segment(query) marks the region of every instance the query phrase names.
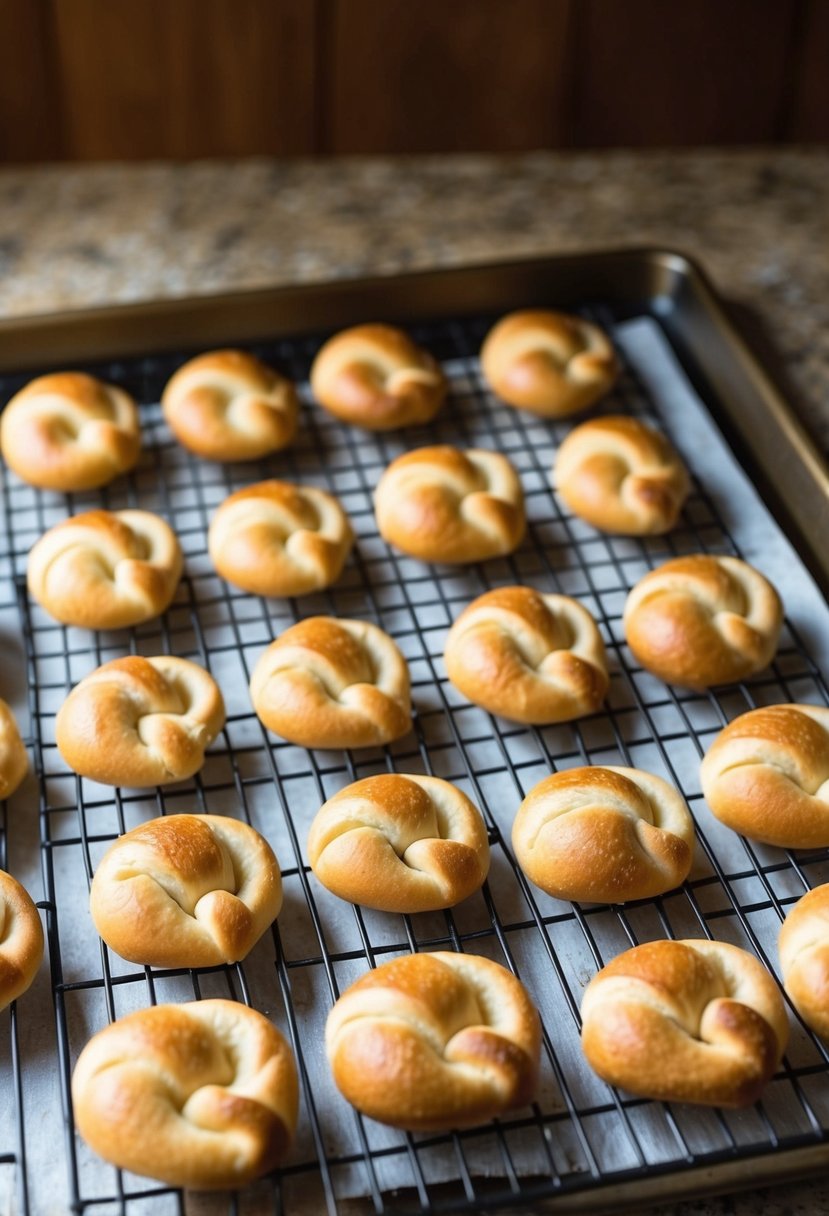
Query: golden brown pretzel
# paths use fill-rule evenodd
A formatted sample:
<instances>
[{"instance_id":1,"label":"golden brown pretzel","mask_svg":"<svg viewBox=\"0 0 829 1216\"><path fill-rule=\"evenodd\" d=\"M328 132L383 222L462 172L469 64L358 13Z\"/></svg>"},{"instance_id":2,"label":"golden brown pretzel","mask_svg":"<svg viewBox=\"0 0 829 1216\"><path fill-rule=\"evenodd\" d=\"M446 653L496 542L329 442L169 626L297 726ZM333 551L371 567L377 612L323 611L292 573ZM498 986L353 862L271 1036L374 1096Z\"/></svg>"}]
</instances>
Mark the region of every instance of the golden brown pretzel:
<instances>
[{"instance_id":1,"label":"golden brown pretzel","mask_svg":"<svg viewBox=\"0 0 829 1216\"><path fill-rule=\"evenodd\" d=\"M308 857L315 875L331 892L348 901L388 912L412 913L452 907L480 888L490 864L487 831L480 812L458 788L439 778L416 775L380 774L348 785L325 803L312 822L308 840Z\"/></svg>"},{"instance_id":2,"label":"golden brown pretzel","mask_svg":"<svg viewBox=\"0 0 829 1216\"><path fill-rule=\"evenodd\" d=\"M522 539L526 527L522 486L511 463L499 453L476 449L464 451L445 445L415 449L395 459L382 474L375 493L376 519L381 536L407 554L429 562L468 563L511 553Z\"/></svg>"},{"instance_id":3,"label":"golden brown pretzel","mask_svg":"<svg viewBox=\"0 0 829 1216\"><path fill-rule=\"evenodd\" d=\"M823 884L806 893L789 911L781 928L779 938L779 953L785 989L803 1019L821 1037L829 1040L829 884Z\"/></svg>"},{"instance_id":4,"label":"golden brown pretzel","mask_svg":"<svg viewBox=\"0 0 829 1216\"><path fill-rule=\"evenodd\" d=\"M753 839L787 848L811 848L829 846L829 709L822 706L778 704L753 710L737 717L720 732L705 755L700 770L703 793L712 812L729 827Z\"/></svg>"},{"instance_id":5,"label":"golden brown pretzel","mask_svg":"<svg viewBox=\"0 0 829 1216\"><path fill-rule=\"evenodd\" d=\"M526 586L500 587L477 598L457 618L447 636L444 656L448 678L469 700L498 715L515 721L544 724L566 721L595 712L600 707L609 683L604 645L595 622L586 609L568 596L544 595Z\"/></svg>"},{"instance_id":6,"label":"golden brown pretzel","mask_svg":"<svg viewBox=\"0 0 829 1216\"><path fill-rule=\"evenodd\" d=\"M602 416L583 423L570 432L557 452L553 472L555 487L569 509L595 527L611 533L642 535L666 533L674 527L690 486L688 474L683 462L664 436L634 418L625 416Z\"/></svg>"},{"instance_id":7,"label":"golden brown pretzel","mask_svg":"<svg viewBox=\"0 0 829 1216\"><path fill-rule=\"evenodd\" d=\"M123 390L82 373L64 372L39 377L28 384L11 399L0 416L0 445L4 459L21 479L36 487L67 492L91 489L104 485L134 466L138 459L141 441L137 408L131 396Z\"/></svg>"},{"instance_id":8,"label":"golden brown pretzel","mask_svg":"<svg viewBox=\"0 0 829 1216\"><path fill-rule=\"evenodd\" d=\"M27 575L30 595L61 623L96 629L115 629L139 624L160 615L171 604L184 564L178 541L166 521L151 513L135 510L112 512L97 510L69 518L46 532L33 546L28 556Z\"/></svg>"},{"instance_id":9,"label":"golden brown pretzel","mask_svg":"<svg viewBox=\"0 0 829 1216\"><path fill-rule=\"evenodd\" d=\"M380 966L352 984L332 1008L326 1027L326 1047L335 1082L347 1100L365 1114L381 1122L410 1130L435 1131L474 1126L532 1100L536 1083L540 1045L539 1017L522 984L507 969L476 955L437 952L403 956Z\"/></svg>"},{"instance_id":10,"label":"golden brown pretzel","mask_svg":"<svg viewBox=\"0 0 829 1216\"><path fill-rule=\"evenodd\" d=\"M668 683L697 689L740 680L766 667L774 656L782 623L782 607L775 588L753 567L735 557L694 555L671 560L644 576L629 593L624 610L624 628L629 647L642 666Z\"/></svg>"},{"instance_id":11,"label":"golden brown pretzel","mask_svg":"<svg viewBox=\"0 0 829 1216\"><path fill-rule=\"evenodd\" d=\"M37 908L28 893L19 882L6 872L0 870L0 1010L4 1009L26 991L32 983L42 960L44 949L44 936Z\"/></svg>"},{"instance_id":12,"label":"golden brown pretzel","mask_svg":"<svg viewBox=\"0 0 829 1216\"><path fill-rule=\"evenodd\" d=\"M170 656L130 656L105 663L86 677L72 690L56 716L56 742L65 761L76 773L102 783L121 786L148 787L183 780L193 775L204 763L205 750L221 730L226 717L222 696L212 677L195 663Z\"/></svg>"},{"instance_id":13,"label":"golden brown pretzel","mask_svg":"<svg viewBox=\"0 0 829 1216\"><path fill-rule=\"evenodd\" d=\"M165 419L179 442L200 457L221 462L254 460L284 448L294 439L298 418L298 401L293 384L249 353L233 349L213 351L193 358L176 371L164 389L161 401Z\"/></svg>"},{"instance_id":14,"label":"golden brown pretzel","mask_svg":"<svg viewBox=\"0 0 829 1216\"><path fill-rule=\"evenodd\" d=\"M697 939L682 941L655 941L626 951L602 969L589 983L582 999L582 1045L589 1064L606 1081L643 1097L729 1107L744 1106L756 1101L780 1061L789 1036L786 1012L775 981L755 957L728 943Z\"/></svg>"},{"instance_id":15,"label":"golden brown pretzel","mask_svg":"<svg viewBox=\"0 0 829 1216\"><path fill-rule=\"evenodd\" d=\"M95 1035L80 1054L72 1078L73 1111L79 1132L94 1151L116 1166L177 1186L209 1190L241 1187L280 1164L288 1153L297 1122L298 1084L294 1058L283 1036L263 1015L235 1001L205 1000L178 1005L159 1005L124 1016Z\"/></svg>"},{"instance_id":16,"label":"golden brown pretzel","mask_svg":"<svg viewBox=\"0 0 829 1216\"><path fill-rule=\"evenodd\" d=\"M108 946L126 959L144 965L173 968L210 967L243 959L278 915L282 901L281 871L273 852L262 836L247 824L224 816L179 814L156 818L122 835L108 848L95 872L90 891L90 909L96 929Z\"/></svg>"},{"instance_id":17,"label":"golden brown pretzel","mask_svg":"<svg viewBox=\"0 0 829 1216\"><path fill-rule=\"evenodd\" d=\"M311 748L357 748L382 745L407 734L411 727L410 679L407 664L391 637L369 622L329 617L311 617L287 629L260 657L251 676L250 692L255 711L268 728L292 742Z\"/></svg>"},{"instance_id":18,"label":"golden brown pretzel","mask_svg":"<svg viewBox=\"0 0 829 1216\"><path fill-rule=\"evenodd\" d=\"M486 337L481 352L482 371L492 390L508 404L548 417L565 417L588 407L609 391L616 379L618 368L612 345L602 330L579 317L541 310L513 312L499 321Z\"/></svg>"},{"instance_id":19,"label":"golden brown pretzel","mask_svg":"<svg viewBox=\"0 0 829 1216\"><path fill-rule=\"evenodd\" d=\"M312 390L318 401L332 414L343 421L375 431L426 423L434 417L446 396L447 382L437 362L400 330L386 325L366 324L345 330L327 341L315 358L310 377Z\"/></svg>"},{"instance_id":20,"label":"golden brown pretzel","mask_svg":"<svg viewBox=\"0 0 829 1216\"><path fill-rule=\"evenodd\" d=\"M339 577L353 543L353 532L339 501L320 489L277 481L266 481L239 490L224 500L211 520L208 535L209 553L218 573L229 582L256 595L282 597L304 595L328 586Z\"/></svg>"}]
</instances>

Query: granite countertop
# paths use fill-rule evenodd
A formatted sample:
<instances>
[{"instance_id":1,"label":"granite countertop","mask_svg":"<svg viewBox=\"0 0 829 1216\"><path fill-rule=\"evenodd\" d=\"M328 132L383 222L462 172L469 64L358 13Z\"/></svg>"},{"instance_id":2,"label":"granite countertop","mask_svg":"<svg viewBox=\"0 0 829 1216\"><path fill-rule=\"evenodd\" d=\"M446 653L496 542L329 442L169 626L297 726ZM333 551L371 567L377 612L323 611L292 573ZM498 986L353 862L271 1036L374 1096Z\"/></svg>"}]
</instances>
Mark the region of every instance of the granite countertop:
<instances>
[{"instance_id":1,"label":"granite countertop","mask_svg":"<svg viewBox=\"0 0 829 1216\"><path fill-rule=\"evenodd\" d=\"M0 170L0 314L7 316L107 303L372 274L611 246L642 244L677 248L698 257L720 289L754 311L778 355L794 405L829 450L829 149L785 149L664 153L533 154L509 157L470 156L281 162L260 159L237 162L38 167Z\"/></svg>"},{"instance_id":2,"label":"granite countertop","mask_svg":"<svg viewBox=\"0 0 829 1216\"><path fill-rule=\"evenodd\" d=\"M698 258L723 293L747 306L776 350L792 403L826 450L829 444L829 149L784 149L666 153L531 154L514 157L469 156L281 163L261 159L238 162L44 167L0 169L0 315L11 316L110 303L363 275L622 245L675 247ZM659 1208L661 1216L813 1216L829 1212L829 1185L807 1183Z\"/></svg>"}]
</instances>

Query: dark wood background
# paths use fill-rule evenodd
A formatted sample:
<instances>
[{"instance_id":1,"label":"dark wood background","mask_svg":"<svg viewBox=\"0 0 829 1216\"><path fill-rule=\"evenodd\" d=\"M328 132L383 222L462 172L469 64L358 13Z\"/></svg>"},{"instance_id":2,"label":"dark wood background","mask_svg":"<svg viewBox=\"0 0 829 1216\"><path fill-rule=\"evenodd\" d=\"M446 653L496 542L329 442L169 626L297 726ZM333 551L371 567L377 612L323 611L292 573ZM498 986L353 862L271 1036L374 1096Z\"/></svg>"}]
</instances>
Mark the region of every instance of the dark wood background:
<instances>
[{"instance_id":1,"label":"dark wood background","mask_svg":"<svg viewBox=\"0 0 829 1216\"><path fill-rule=\"evenodd\" d=\"M7 161L122 158L520 150L555 147L640 147L829 141L829 0L0 0L0 159Z\"/></svg>"}]
</instances>

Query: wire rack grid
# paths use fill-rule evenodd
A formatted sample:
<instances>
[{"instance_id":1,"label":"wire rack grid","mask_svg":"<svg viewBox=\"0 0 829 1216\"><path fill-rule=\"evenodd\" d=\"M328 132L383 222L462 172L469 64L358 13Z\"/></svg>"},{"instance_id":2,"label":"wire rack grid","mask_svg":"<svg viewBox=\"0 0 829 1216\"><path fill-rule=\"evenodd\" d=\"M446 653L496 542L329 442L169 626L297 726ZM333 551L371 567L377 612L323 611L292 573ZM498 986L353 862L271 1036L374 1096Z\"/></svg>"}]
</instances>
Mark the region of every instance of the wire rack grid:
<instances>
[{"instance_id":1,"label":"wire rack grid","mask_svg":"<svg viewBox=\"0 0 829 1216\"><path fill-rule=\"evenodd\" d=\"M254 466L218 466L198 461L170 440L157 404L164 382L186 356L143 358L88 368L132 391L141 404L146 450L136 471L97 494L65 497L38 492L7 476L2 487L10 557L25 642L35 764L40 788L41 849L71 1210L127 1214L185 1212L181 1193L101 1165L73 1133L70 1070L86 1038L109 1020L149 1003L229 994L267 1013L288 1034L298 1061L302 1093L299 1140L286 1168L243 1195L215 1200L205 1211L345 1211L354 1196L365 1196L369 1211L443 1212L513 1206L613 1183L821 1142L828 1138L827 1049L799 1023L780 1071L756 1107L740 1112L702 1110L635 1099L600 1083L583 1062L578 1043L580 994L588 978L617 952L641 941L665 937L717 937L748 947L774 971L776 929L787 908L808 888L829 878L826 851L796 854L743 841L716 823L701 803L697 760L721 725L749 707L784 700L829 702L821 675L788 625L772 669L740 685L696 695L667 687L638 668L624 644L620 612L628 589L648 569L679 552L738 552L716 506L696 477L679 527L667 537L639 540L603 537L565 512L549 488L552 451L566 429L503 407L484 389L475 356L492 318L439 321L412 331L443 362L453 385L449 402L434 424L402 434L366 435L336 423L306 399L300 435L290 450ZM524 980L539 1005L544 1025L542 1081L536 1103L483 1127L449 1135L408 1135L363 1120L337 1096L327 1072L318 1032L332 1000L360 972L400 953L433 949L468 950L495 958ZM190 972L137 968L112 955L92 932L87 912L88 882L103 851L118 834L155 815L183 811L235 814L265 832L282 862L286 899L278 922L243 965ZM699 845L692 875L679 892L622 907L563 904L532 888L511 858L508 829L521 798L549 770L589 763L620 763L659 771L683 790L696 817ZM379 771L426 772L457 782L486 813L494 861L482 893L447 913L390 917L344 904L319 887L308 866L303 841L320 802L351 781ZM599 620L611 663L611 688L603 712L565 726L535 729L498 720L464 702L446 680L441 654L447 627L471 598L492 587L516 582L577 596ZM66 772L54 744L54 715L70 687L99 664L126 652L190 657L214 672L228 703L227 726L195 780L150 792L103 788ZM306 751L269 736L251 710L246 684L258 654L287 624L319 612L371 619L392 635L409 661L416 710L413 734L386 749L352 753ZM187 570L175 602L162 619L134 630L101 635L59 626L29 600L25 587L25 556L34 540L60 518L92 506L156 509L172 522L185 548ZM496 448L511 458L523 479L529 523L527 538L510 558L461 569L423 565L392 551L377 534L370 495L382 470L399 452L431 441ZM295 601L268 601L239 592L217 578L206 555L206 529L212 509L232 490L270 475L319 485L339 496L359 538L342 580L325 593ZM320 335L262 344L251 349L304 385ZM602 409L664 420L629 366ZM611 311L596 307L584 311L614 332ZM1 386L6 398L23 380L9 376Z\"/></svg>"}]
</instances>

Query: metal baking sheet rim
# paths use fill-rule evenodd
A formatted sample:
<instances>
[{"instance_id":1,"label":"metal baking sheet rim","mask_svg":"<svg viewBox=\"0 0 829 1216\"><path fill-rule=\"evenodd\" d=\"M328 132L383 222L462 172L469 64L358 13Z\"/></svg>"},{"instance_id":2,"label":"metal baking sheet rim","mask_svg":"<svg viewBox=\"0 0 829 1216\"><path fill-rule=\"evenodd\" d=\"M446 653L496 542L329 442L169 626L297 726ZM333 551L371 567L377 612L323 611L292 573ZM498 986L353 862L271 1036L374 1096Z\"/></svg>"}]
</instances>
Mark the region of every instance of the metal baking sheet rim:
<instances>
[{"instance_id":1,"label":"metal baking sheet rim","mask_svg":"<svg viewBox=\"0 0 829 1216\"><path fill-rule=\"evenodd\" d=\"M0 319L0 370L45 369L93 360L169 350L185 345L228 344L354 323L370 315L398 322L459 313L490 312L539 304L566 306L598 297L615 304L650 305L682 352L702 374L725 416L739 442L775 491L774 495L824 592L829 592L829 547L821 545L829 520L829 467L793 411L730 321L718 295L697 261L678 251L632 248L330 282ZM634 1210L645 1203L694 1198L814 1176L829 1164L829 1143L820 1144L680 1171L675 1170L535 1201L535 1210L571 1214ZM508 1203L503 1212L529 1210Z\"/></svg>"}]
</instances>

